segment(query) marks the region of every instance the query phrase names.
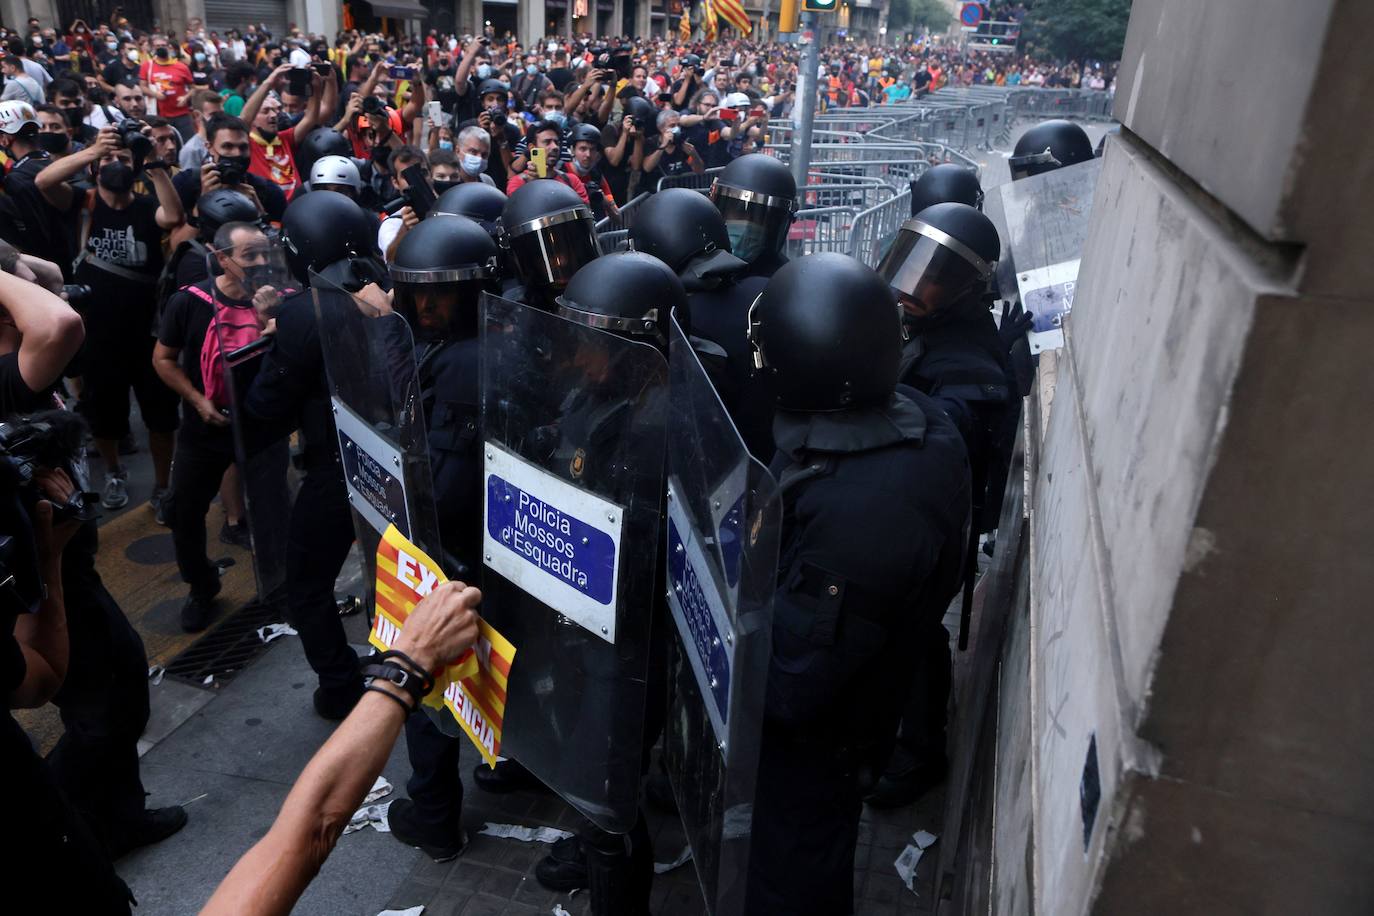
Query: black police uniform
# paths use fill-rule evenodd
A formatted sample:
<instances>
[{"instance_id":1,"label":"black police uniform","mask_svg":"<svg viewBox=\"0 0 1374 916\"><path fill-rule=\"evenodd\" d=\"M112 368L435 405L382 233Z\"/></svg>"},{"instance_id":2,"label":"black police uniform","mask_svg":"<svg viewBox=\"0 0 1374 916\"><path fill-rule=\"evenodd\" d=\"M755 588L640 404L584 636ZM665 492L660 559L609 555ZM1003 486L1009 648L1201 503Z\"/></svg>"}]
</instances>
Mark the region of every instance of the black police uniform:
<instances>
[{"instance_id":1,"label":"black police uniform","mask_svg":"<svg viewBox=\"0 0 1374 916\"><path fill-rule=\"evenodd\" d=\"M774 430L779 451L770 468L780 483L784 514L764 730L754 811L747 912L840 915L852 911L854 858L862 795L885 765L912 674L910 648L928 621L939 620L959 585L969 494L966 457L958 431L932 400L902 387L885 407L809 415L779 410Z\"/></svg>"},{"instance_id":2,"label":"black police uniform","mask_svg":"<svg viewBox=\"0 0 1374 916\"><path fill-rule=\"evenodd\" d=\"M299 427L302 443L300 467L303 476L293 505L287 539L287 599L290 624L299 632L306 658L327 691L346 692L360 687L358 658L348 642L334 602L334 585L353 542L352 522L337 444L314 304L309 290L284 297L277 317L275 338L243 400L245 412L267 430L287 431Z\"/></svg>"}]
</instances>

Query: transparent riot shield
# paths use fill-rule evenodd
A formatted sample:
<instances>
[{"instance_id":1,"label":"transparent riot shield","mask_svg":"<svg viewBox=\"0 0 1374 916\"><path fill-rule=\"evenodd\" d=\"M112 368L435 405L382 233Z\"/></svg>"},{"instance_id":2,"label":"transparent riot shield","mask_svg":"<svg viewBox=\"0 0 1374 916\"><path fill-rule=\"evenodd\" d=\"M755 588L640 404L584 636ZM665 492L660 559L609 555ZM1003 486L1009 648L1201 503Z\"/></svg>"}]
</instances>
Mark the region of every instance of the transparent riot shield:
<instances>
[{"instance_id":1,"label":"transparent riot shield","mask_svg":"<svg viewBox=\"0 0 1374 916\"><path fill-rule=\"evenodd\" d=\"M772 599L776 584L782 508L774 479L749 453L681 328L673 321L670 345L670 411L668 433L667 535L668 597L673 625L669 666L669 707L664 745L667 770L709 911L717 916L743 913L768 664L771 649Z\"/></svg>"},{"instance_id":2,"label":"transparent riot shield","mask_svg":"<svg viewBox=\"0 0 1374 916\"><path fill-rule=\"evenodd\" d=\"M258 602L283 605L286 574L286 542L294 487L291 483L289 429L267 432L247 415L242 403L272 343L273 322L283 300L299 293L299 284L291 279L279 241L255 229L236 232L233 246L206 252L212 275L222 278L212 285L212 334L199 354L205 395L216 405L232 427L235 456L244 498Z\"/></svg>"},{"instance_id":3,"label":"transparent riot shield","mask_svg":"<svg viewBox=\"0 0 1374 916\"><path fill-rule=\"evenodd\" d=\"M663 486L668 364L658 349L487 294L483 299L482 366L482 428L484 452L483 615L518 651L510 671L502 753L516 759L602 829L626 833L636 821L645 739L644 726L653 616L662 605L660 526Z\"/></svg>"},{"instance_id":4,"label":"transparent riot shield","mask_svg":"<svg viewBox=\"0 0 1374 916\"><path fill-rule=\"evenodd\" d=\"M1005 247L996 273L1002 298L1018 295L1023 307L1035 315L1029 341L1033 354L1063 345L1063 320L1071 310L1079 263L1086 239L1096 183L1101 170L1101 158L1003 184L988 195L987 213L997 225Z\"/></svg>"},{"instance_id":5,"label":"transparent riot shield","mask_svg":"<svg viewBox=\"0 0 1374 916\"><path fill-rule=\"evenodd\" d=\"M359 547L367 569L368 608L374 607L375 566L378 544L390 524L453 575L457 574L442 552L418 367L430 352L416 347L410 327L401 315L391 311L386 295L366 290L354 294L313 272L311 282L342 467ZM446 735L462 736L462 728L447 710L424 706L423 710Z\"/></svg>"}]
</instances>

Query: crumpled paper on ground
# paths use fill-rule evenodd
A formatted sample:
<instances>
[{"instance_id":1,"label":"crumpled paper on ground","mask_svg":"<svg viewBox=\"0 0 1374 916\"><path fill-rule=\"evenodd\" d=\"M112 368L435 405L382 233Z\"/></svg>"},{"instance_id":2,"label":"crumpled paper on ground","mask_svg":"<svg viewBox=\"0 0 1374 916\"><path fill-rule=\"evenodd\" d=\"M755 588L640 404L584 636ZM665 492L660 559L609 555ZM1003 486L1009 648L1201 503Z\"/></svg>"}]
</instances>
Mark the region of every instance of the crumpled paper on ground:
<instances>
[{"instance_id":1,"label":"crumpled paper on ground","mask_svg":"<svg viewBox=\"0 0 1374 916\"><path fill-rule=\"evenodd\" d=\"M151 686L158 686L163 680L165 676L165 668L160 665L154 665L148 669L148 676Z\"/></svg>"},{"instance_id":2,"label":"crumpled paper on ground","mask_svg":"<svg viewBox=\"0 0 1374 916\"><path fill-rule=\"evenodd\" d=\"M297 631L287 623L275 623L257 629L257 633L261 641L268 643L281 636L294 636L299 635Z\"/></svg>"},{"instance_id":3,"label":"crumpled paper on ground","mask_svg":"<svg viewBox=\"0 0 1374 916\"><path fill-rule=\"evenodd\" d=\"M389 909L380 912L376 916L421 916L425 908L422 904L417 906L402 910Z\"/></svg>"},{"instance_id":4,"label":"crumpled paper on ground","mask_svg":"<svg viewBox=\"0 0 1374 916\"><path fill-rule=\"evenodd\" d=\"M561 904L555 904L554 908L551 912L552 916L572 916Z\"/></svg>"},{"instance_id":5,"label":"crumpled paper on ground","mask_svg":"<svg viewBox=\"0 0 1374 916\"><path fill-rule=\"evenodd\" d=\"M685 846L675 859L670 862L655 862L654 867L655 874L664 874L677 868L689 861L692 857L690 846Z\"/></svg>"},{"instance_id":6,"label":"crumpled paper on ground","mask_svg":"<svg viewBox=\"0 0 1374 916\"><path fill-rule=\"evenodd\" d=\"M934 844L938 837L926 831L918 831L912 835L913 842L904 848L894 863L896 871L908 889L915 893L914 880L918 864L925 850Z\"/></svg>"},{"instance_id":7,"label":"crumpled paper on ground","mask_svg":"<svg viewBox=\"0 0 1374 916\"><path fill-rule=\"evenodd\" d=\"M393 792L393 785L383 776L379 776L366 796L362 807L355 811L342 835L346 835L369 826L380 832L390 832L387 814L391 802L376 804L378 800Z\"/></svg>"},{"instance_id":8,"label":"crumpled paper on ground","mask_svg":"<svg viewBox=\"0 0 1374 916\"><path fill-rule=\"evenodd\" d=\"M509 838L524 842L552 843L573 836L570 832L547 826L533 827L517 825L492 823L487 822L478 834L502 838Z\"/></svg>"}]
</instances>

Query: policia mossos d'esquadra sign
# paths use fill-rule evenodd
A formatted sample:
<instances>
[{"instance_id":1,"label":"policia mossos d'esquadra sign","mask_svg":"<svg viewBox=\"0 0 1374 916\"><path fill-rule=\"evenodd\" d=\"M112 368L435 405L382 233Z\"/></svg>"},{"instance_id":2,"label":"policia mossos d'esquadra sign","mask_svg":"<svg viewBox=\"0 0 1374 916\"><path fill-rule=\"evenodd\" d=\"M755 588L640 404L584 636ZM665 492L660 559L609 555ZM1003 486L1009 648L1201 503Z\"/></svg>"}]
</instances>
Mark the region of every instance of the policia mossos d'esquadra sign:
<instances>
[{"instance_id":1,"label":"policia mossos d'esquadra sign","mask_svg":"<svg viewBox=\"0 0 1374 916\"><path fill-rule=\"evenodd\" d=\"M661 352L652 346L488 294L483 297L481 352L482 378L484 616L519 649L509 674L503 750L605 831L627 833L637 820L653 617L663 605L660 528L663 512L668 366Z\"/></svg>"},{"instance_id":2,"label":"policia mossos d'esquadra sign","mask_svg":"<svg viewBox=\"0 0 1374 916\"><path fill-rule=\"evenodd\" d=\"M674 320L670 340L670 404L668 430L667 591L671 619L668 674L669 706L664 739L664 760L707 905L715 916L744 913L755 788L761 742L781 525L781 507L775 480L749 453L685 335Z\"/></svg>"}]
</instances>

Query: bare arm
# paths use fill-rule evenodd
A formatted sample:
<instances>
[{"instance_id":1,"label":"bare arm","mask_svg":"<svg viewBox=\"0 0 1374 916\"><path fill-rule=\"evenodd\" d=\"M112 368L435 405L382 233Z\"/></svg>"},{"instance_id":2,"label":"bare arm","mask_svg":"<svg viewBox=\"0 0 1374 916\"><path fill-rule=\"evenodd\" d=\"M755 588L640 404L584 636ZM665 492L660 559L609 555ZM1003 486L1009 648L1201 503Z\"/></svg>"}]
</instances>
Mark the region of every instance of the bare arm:
<instances>
[{"instance_id":1,"label":"bare arm","mask_svg":"<svg viewBox=\"0 0 1374 916\"><path fill-rule=\"evenodd\" d=\"M326 81L317 73L312 73L312 91L306 105L306 109L296 126L294 136L303 140L317 126L322 108L323 96L331 90L323 85ZM328 87L333 87L335 81L331 78L328 82Z\"/></svg>"},{"instance_id":2,"label":"bare arm","mask_svg":"<svg viewBox=\"0 0 1374 916\"><path fill-rule=\"evenodd\" d=\"M358 94L364 98L371 96L376 86L380 79L382 72L386 65L384 61L379 61L373 68L371 73L358 90Z\"/></svg>"},{"instance_id":3,"label":"bare arm","mask_svg":"<svg viewBox=\"0 0 1374 916\"><path fill-rule=\"evenodd\" d=\"M470 74L475 64L476 56L481 47L480 41L474 37L463 50L462 57L455 76L455 84L454 88L458 95L465 95L469 90L469 80Z\"/></svg>"},{"instance_id":4,"label":"bare arm","mask_svg":"<svg viewBox=\"0 0 1374 916\"><path fill-rule=\"evenodd\" d=\"M312 759L294 785L269 832L239 860L201 912L213 916L246 913L287 915L322 865L386 762L405 719L398 703L369 691ZM481 598L479 591L456 581L440 585L416 606L397 640L396 647L431 672L437 669L444 659L454 658L477 640L477 619L473 610ZM399 688L377 681L408 706L411 701Z\"/></svg>"},{"instance_id":5,"label":"bare arm","mask_svg":"<svg viewBox=\"0 0 1374 916\"><path fill-rule=\"evenodd\" d=\"M196 411L203 421L210 425L219 426L228 425L229 421L204 394L196 390L190 379L178 363L180 349L166 346L160 342L156 342L152 360L155 371L162 381Z\"/></svg>"},{"instance_id":6,"label":"bare arm","mask_svg":"<svg viewBox=\"0 0 1374 916\"><path fill-rule=\"evenodd\" d=\"M80 316L57 294L36 284L7 273L0 273L0 307L7 311L21 335L18 357L18 366L23 383L32 391L41 391L57 381L84 341L84 325Z\"/></svg>"},{"instance_id":7,"label":"bare arm","mask_svg":"<svg viewBox=\"0 0 1374 916\"><path fill-rule=\"evenodd\" d=\"M411 80L411 94L401 112L403 126L413 124L416 118L422 109L426 101L426 87L423 80Z\"/></svg>"},{"instance_id":8,"label":"bare arm","mask_svg":"<svg viewBox=\"0 0 1374 916\"><path fill-rule=\"evenodd\" d=\"M108 126L100 130L96 143L78 152L51 162L36 175L35 184L47 202L57 209L64 212L70 209L78 192L67 181L101 158L107 151L118 146L115 129Z\"/></svg>"},{"instance_id":9,"label":"bare arm","mask_svg":"<svg viewBox=\"0 0 1374 916\"><path fill-rule=\"evenodd\" d=\"M35 709L48 702L60 688L66 676L69 658L69 644L61 572L61 551L76 529L76 524L68 524L56 532L52 527L52 505L45 499L37 503L34 525L40 560L40 575L47 588L37 613L21 615L15 622L14 636L20 647L26 667L24 681L8 695L8 709ZM45 492L54 487L70 492L73 488L64 472L40 471L37 480Z\"/></svg>"},{"instance_id":10,"label":"bare arm","mask_svg":"<svg viewBox=\"0 0 1374 916\"><path fill-rule=\"evenodd\" d=\"M158 226L165 231L172 231L185 223L185 215L180 198L173 186L170 176L164 167L145 171L148 179L152 182L159 205L155 217Z\"/></svg>"},{"instance_id":11,"label":"bare arm","mask_svg":"<svg viewBox=\"0 0 1374 916\"><path fill-rule=\"evenodd\" d=\"M609 121L614 104L614 93L610 84L605 89L602 95L598 110L598 115L600 123L604 125L610 122Z\"/></svg>"},{"instance_id":12,"label":"bare arm","mask_svg":"<svg viewBox=\"0 0 1374 916\"><path fill-rule=\"evenodd\" d=\"M343 116L334 126L335 131L347 134L352 138L351 130L356 126L357 118L361 110L361 96L355 92L350 97Z\"/></svg>"}]
</instances>

